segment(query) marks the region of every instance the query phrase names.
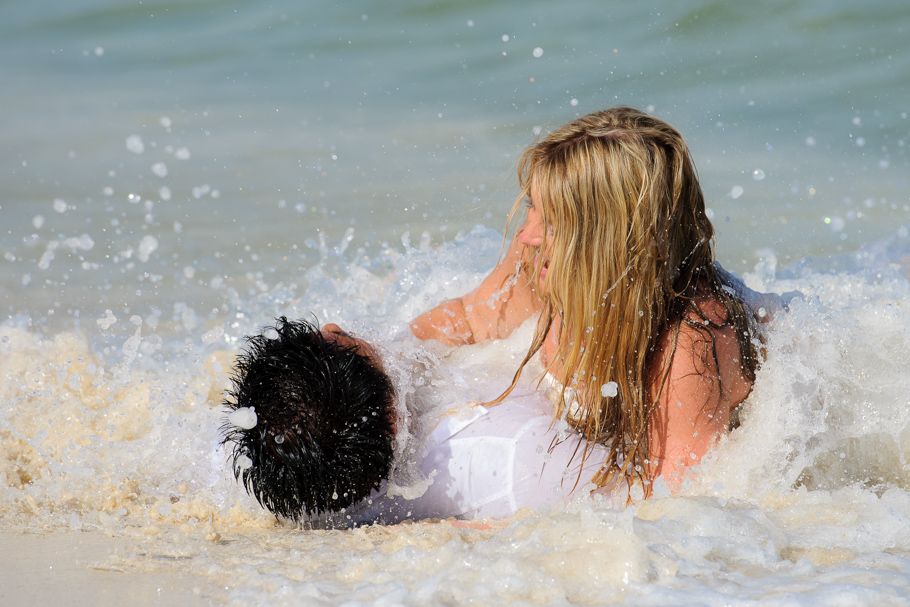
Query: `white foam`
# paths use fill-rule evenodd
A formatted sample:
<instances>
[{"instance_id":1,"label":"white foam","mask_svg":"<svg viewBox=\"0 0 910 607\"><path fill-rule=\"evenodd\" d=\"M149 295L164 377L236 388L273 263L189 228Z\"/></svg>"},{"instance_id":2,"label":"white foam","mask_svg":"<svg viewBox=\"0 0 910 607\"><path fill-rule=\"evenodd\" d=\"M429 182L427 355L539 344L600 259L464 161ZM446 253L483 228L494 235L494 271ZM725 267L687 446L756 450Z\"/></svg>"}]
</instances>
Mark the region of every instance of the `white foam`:
<instances>
[{"instance_id":1,"label":"white foam","mask_svg":"<svg viewBox=\"0 0 910 607\"><path fill-rule=\"evenodd\" d=\"M219 326L208 331L202 335L201 340L204 344L211 344L217 341L224 333L223 327Z\"/></svg>"},{"instance_id":2,"label":"white foam","mask_svg":"<svg viewBox=\"0 0 910 607\"><path fill-rule=\"evenodd\" d=\"M601 391L602 397L606 398L611 397L615 397L618 393L618 384L612 381L601 385Z\"/></svg>"},{"instance_id":3,"label":"white foam","mask_svg":"<svg viewBox=\"0 0 910 607\"><path fill-rule=\"evenodd\" d=\"M178 299L158 315L112 301L75 332L42 333L12 319L0 326L0 356L6 381L0 384L2 402L17 403L0 411L3 491L0 507L7 528L73 529L141 538L163 554L184 551L179 564L163 561L155 566L229 578L257 601L276 602L275 587L296 598L317 594L366 603L381 601L396 589L400 601L437 596L491 603L558 601L676 604L713 595L730 578L724 600L777 601L783 592L797 604L811 604L817 593L838 592L848 600L880 592L879 586L910 592L910 571L900 555L910 552L910 470L910 406L910 360L903 354L910 339L910 283L893 267L907 253L901 249L867 250L847 271L818 273L806 269L782 279L772 263L745 277L749 286L804 293L766 325L765 357L754 387L741 412L742 425L719 443L674 495L665 484L655 483L654 498L618 512L603 501L581 500L543 512L523 512L507 523L485 522L492 529L466 529L435 522L317 536L279 526L234 480L227 454L219 445L228 372L244 334L256 332L280 314L331 320L377 344L402 399L420 396L419 405L442 411L495 397L507 386L534 333L533 319L507 339L451 351L409 338L405 322L427 306L469 290L500 253L501 236L480 229L447 246L394 250L381 259L392 275L372 271L371 261L342 265L314 262L296 288L284 285L244 299L226 276L218 285L231 299L230 312L195 309ZM409 426L406 420L395 449L402 462L394 475L397 489L417 496L434 479L409 476L408 455L428 428ZM227 420L238 428L256 427L255 411L237 410ZM266 575L257 564L265 559L283 563ZM325 260L345 243L324 242ZM307 567L308 582L287 573ZM211 543L216 534L244 541ZM123 555L112 557L114 565L134 563ZM253 463L240 456L235 463L241 471ZM608 395L619 387L609 381L600 387ZM527 368L529 385L542 368ZM849 576L850 588L831 580ZM183 260L173 270L185 279Z\"/></svg>"},{"instance_id":4,"label":"white foam","mask_svg":"<svg viewBox=\"0 0 910 607\"><path fill-rule=\"evenodd\" d=\"M244 429L253 429L257 424L258 419L254 408L241 407L233 411L228 418L229 422L235 426Z\"/></svg>"},{"instance_id":5,"label":"white foam","mask_svg":"<svg viewBox=\"0 0 910 607\"><path fill-rule=\"evenodd\" d=\"M110 328L117 320L110 309L105 310L105 315L101 318L97 319L97 324L102 330L106 330Z\"/></svg>"}]
</instances>

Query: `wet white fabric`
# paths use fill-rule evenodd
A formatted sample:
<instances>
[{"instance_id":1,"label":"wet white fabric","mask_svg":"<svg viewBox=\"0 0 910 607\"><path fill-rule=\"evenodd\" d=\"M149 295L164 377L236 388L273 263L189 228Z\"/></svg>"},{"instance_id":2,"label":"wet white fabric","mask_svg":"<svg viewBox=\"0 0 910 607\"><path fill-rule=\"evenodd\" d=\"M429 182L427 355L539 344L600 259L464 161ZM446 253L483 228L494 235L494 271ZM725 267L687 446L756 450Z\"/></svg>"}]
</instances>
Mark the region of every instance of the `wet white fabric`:
<instances>
[{"instance_id":1,"label":"wet white fabric","mask_svg":"<svg viewBox=\"0 0 910 607\"><path fill-rule=\"evenodd\" d=\"M589 445L585 454L586 442L578 434L567 432L562 441L553 426L552 406L537 394L529 393L492 407L475 406L467 417L445 417L429 438L428 448L421 461L422 471L434 480L422 497L410 500L386 495L385 486L358 513L349 513L356 523L375 522L392 523L407 519L443 518L454 517L466 519L510 517L521 507L530 507L536 510L571 498L580 491L589 492L591 487L584 489L606 458L607 450L601 445Z\"/></svg>"}]
</instances>

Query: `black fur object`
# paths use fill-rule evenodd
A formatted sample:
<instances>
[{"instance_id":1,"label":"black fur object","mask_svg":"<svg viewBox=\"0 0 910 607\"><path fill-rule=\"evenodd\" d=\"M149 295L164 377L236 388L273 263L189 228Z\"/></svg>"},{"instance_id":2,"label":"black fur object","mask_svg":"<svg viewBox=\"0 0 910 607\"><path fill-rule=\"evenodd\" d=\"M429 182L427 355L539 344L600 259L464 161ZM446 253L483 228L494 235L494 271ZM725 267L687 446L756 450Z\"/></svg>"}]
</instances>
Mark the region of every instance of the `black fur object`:
<instances>
[{"instance_id":1,"label":"black fur object","mask_svg":"<svg viewBox=\"0 0 910 607\"><path fill-rule=\"evenodd\" d=\"M247 338L249 348L238 356L231 389L224 403L230 413L242 407L254 408L258 422L252 429L244 429L226 421L222 427L223 443L232 446L230 459L235 477L262 506L277 516L299 521L304 514L340 511L362 500L387 477L393 457L394 421L394 391L388 376L354 348L340 345L326 339L316 326L305 321L289 321L283 316L276 323L277 338L266 337L271 330Z\"/></svg>"}]
</instances>

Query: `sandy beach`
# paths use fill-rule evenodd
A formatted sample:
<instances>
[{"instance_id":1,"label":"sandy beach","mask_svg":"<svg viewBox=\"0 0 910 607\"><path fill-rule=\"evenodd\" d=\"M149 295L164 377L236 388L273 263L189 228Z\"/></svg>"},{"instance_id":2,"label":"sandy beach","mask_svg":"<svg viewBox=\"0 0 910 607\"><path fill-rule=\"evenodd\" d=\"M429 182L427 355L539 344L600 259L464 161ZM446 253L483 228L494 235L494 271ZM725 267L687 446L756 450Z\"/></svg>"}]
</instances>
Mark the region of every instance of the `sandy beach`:
<instances>
[{"instance_id":1,"label":"sandy beach","mask_svg":"<svg viewBox=\"0 0 910 607\"><path fill-rule=\"evenodd\" d=\"M161 605L207 606L225 604L226 590L210 579L174 573L172 565L166 572L149 573L125 570L112 564L118 555L136 554L143 546L131 540L88 532L56 532L49 534L18 533L8 532L0 533L0 605L92 605L97 606L132 605L138 607ZM143 558L152 564L157 559L173 558L147 553Z\"/></svg>"}]
</instances>

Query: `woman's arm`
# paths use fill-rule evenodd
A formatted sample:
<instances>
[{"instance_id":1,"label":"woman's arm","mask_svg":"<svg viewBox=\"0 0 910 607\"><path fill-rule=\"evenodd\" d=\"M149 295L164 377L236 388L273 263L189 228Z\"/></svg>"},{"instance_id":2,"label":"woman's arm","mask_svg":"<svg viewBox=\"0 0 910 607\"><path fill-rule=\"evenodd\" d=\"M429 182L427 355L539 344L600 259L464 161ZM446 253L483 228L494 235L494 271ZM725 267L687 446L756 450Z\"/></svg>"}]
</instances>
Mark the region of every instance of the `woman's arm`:
<instances>
[{"instance_id":1,"label":"woman's arm","mask_svg":"<svg viewBox=\"0 0 910 607\"><path fill-rule=\"evenodd\" d=\"M495 338L504 338L531 316L541 310L543 305L537 291L519 271L521 264L527 262L527 248L519 243L517 236L512 242L502 260L477 288L464 296L446 301L411 321L411 331L420 339L433 339L448 345L464 345Z\"/></svg>"}]
</instances>

